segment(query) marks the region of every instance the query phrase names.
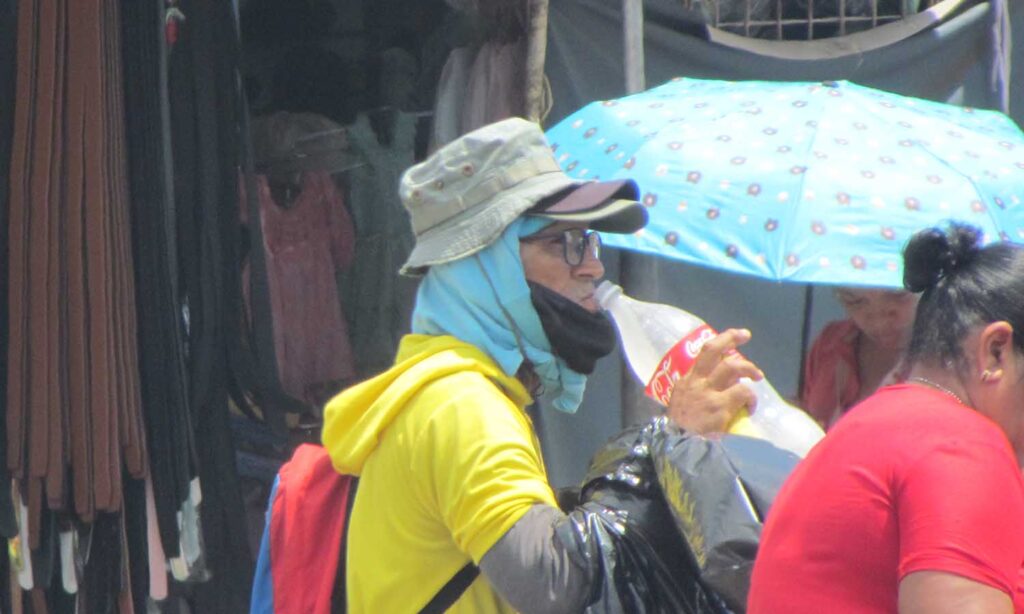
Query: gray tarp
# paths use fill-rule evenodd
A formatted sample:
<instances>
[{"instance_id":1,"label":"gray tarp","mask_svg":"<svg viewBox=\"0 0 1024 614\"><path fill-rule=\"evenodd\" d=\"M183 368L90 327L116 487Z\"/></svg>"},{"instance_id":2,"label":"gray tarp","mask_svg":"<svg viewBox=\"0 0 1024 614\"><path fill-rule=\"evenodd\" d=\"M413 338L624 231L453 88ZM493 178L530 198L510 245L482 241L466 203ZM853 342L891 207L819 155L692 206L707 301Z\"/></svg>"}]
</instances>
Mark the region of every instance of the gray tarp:
<instances>
[{"instance_id":1,"label":"gray tarp","mask_svg":"<svg viewBox=\"0 0 1024 614\"><path fill-rule=\"evenodd\" d=\"M973 5L945 22L889 46L863 53L818 60L795 60L768 56L705 40L701 28L686 19L677 2L669 0L649 0L645 3L645 56L647 85L652 87L677 76L723 79L847 80L903 94L987 108L1000 108L1001 94L992 84L992 74L999 59L996 10L987 2ZM554 106L546 122L551 125L590 101L623 96L623 51L620 1L614 0L551 0L546 71L552 86Z\"/></svg>"}]
</instances>

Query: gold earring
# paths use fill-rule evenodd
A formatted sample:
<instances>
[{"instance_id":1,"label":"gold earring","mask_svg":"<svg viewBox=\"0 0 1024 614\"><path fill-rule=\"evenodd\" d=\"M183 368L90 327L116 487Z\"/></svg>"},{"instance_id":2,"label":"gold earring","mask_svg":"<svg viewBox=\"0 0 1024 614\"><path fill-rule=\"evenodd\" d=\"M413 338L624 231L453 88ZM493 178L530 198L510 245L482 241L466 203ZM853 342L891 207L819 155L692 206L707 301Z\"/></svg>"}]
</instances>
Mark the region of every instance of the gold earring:
<instances>
[{"instance_id":1,"label":"gold earring","mask_svg":"<svg viewBox=\"0 0 1024 614\"><path fill-rule=\"evenodd\" d=\"M992 377L992 373L988 369L984 369L980 375L980 378L982 382L987 382Z\"/></svg>"}]
</instances>

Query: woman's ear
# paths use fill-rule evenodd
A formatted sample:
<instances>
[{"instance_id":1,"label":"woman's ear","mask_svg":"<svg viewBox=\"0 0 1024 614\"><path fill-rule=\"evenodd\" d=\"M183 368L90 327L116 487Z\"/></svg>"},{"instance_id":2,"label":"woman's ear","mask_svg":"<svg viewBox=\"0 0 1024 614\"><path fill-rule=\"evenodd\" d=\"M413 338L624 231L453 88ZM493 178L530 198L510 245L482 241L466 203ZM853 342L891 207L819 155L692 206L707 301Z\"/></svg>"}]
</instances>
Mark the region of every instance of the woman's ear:
<instances>
[{"instance_id":1,"label":"woman's ear","mask_svg":"<svg viewBox=\"0 0 1024 614\"><path fill-rule=\"evenodd\" d=\"M1015 372L1022 366L1013 344L1013 327L1008 322L1000 321L988 324L979 334L977 350L976 354L978 369L976 376L984 383L997 383L1009 370Z\"/></svg>"}]
</instances>

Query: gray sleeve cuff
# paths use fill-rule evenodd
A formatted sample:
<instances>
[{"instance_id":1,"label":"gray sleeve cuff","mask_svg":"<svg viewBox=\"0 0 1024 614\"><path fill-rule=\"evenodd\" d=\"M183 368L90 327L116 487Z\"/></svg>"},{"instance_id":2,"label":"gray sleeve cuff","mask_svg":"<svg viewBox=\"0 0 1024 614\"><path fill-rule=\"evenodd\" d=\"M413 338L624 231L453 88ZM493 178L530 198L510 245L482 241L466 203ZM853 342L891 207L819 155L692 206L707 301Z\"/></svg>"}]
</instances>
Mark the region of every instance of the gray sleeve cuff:
<instances>
[{"instance_id":1,"label":"gray sleeve cuff","mask_svg":"<svg viewBox=\"0 0 1024 614\"><path fill-rule=\"evenodd\" d=\"M576 612L583 610L587 603L595 570L583 568L570 554L561 539L556 536L556 527L561 523L568 522L566 515L556 508L546 505L535 505L485 554L480 563L480 568L491 584L516 610L525 614L538 614Z\"/></svg>"}]
</instances>

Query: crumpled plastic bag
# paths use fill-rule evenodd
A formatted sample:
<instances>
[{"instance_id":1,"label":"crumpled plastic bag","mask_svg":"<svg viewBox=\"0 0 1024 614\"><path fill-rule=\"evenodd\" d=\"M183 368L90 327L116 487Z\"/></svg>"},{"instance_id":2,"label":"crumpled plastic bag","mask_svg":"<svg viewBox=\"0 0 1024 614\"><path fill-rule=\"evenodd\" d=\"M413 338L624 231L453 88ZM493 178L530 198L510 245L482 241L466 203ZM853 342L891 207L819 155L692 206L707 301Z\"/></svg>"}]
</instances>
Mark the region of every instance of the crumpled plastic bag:
<instances>
[{"instance_id":1,"label":"crumpled plastic bag","mask_svg":"<svg viewBox=\"0 0 1024 614\"><path fill-rule=\"evenodd\" d=\"M598 570L586 613L687 614L730 614L721 599L704 587L695 561L661 493L650 452L656 425L630 428L614 438L596 454L581 487L578 506L568 514L570 522L559 525L560 537L581 565Z\"/></svg>"},{"instance_id":2,"label":"crumpled plastic bag","mask_svg":"<svg viewBox=\"0 0 1024 614\"><path fill-rule=\"evenodd\" d=\"M770 507L783 483L801 458L796 455L757 438L725 434L708 437L689 434L663 424L654 430L651 453L659 485L678 528L695 560L702 583L723 599L732 610L743 613L750 584L750 578L764 522Z\"/></svg>"},{"instance_id":3,"label":"crumpled plastic bag","mask_svg":"<svg viewBox=\"0 0 1024 614\"><path fill-rule=\"evenodd\" d=\"M579 564L599 569L586 613L615 613L730 614L744 612L750 576L764 518L782 482L799 458L762 440L729 435L708 438L682 432L661 418L627 430L614 438L595 455L581 487L578 506L568 514L570 521L558 527L560 537Z\"/></svg>"}]
</instances>

